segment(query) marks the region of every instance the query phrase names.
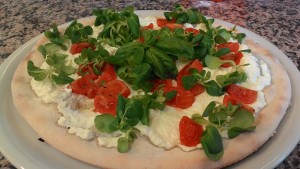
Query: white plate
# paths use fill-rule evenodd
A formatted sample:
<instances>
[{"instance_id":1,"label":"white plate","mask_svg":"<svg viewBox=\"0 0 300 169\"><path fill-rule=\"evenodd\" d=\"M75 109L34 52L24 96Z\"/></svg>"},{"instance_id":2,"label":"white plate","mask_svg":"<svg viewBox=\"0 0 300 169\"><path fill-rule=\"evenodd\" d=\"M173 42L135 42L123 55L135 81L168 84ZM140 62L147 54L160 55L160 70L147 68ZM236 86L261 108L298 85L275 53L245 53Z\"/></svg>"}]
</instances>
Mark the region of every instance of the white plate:
<instances>
[{"instance_id":1,"label":"white plate","mask_svg":"<svg viewBox=\"0 0 300 169\"><path fill-rule=\"evenodd\" d=\"M40 138L36 134L27 124L19 114L14 106L12 99L10 83L14 72L17 66L25 55L31 50L34 44L39 37L39 36L28 42L12 53L0 67L0 138L0 150L10 162L18 168L31 169L61 169L65 168L80 169L94 169L95 167L89 165L73 159L63 154L50 146L46 143L41 142L36 139ZM297 144L300 138L300 124L297 119L300 119L300 113L296 110L300 110L300 104L292 104L280 125L275 136L270 139L267 143L256 152L247 158L230 167L231 168L273 168L285 159ZM250 31L241 27L237 27L238 30L247 34L247 38L249 38L271 51L273 55L279 58L290 76L292 84L292 103L296 103L296 100L300 100L300 92L299 88L300 84L300 74L295 65L276 47L265 39ZM137 11L137 13L143 16L151 15L162 16L163 11ZM234 26L231 24L223 21L217 20L215 21L227 26L232 27Z\"/></svg>"}]
</instances>

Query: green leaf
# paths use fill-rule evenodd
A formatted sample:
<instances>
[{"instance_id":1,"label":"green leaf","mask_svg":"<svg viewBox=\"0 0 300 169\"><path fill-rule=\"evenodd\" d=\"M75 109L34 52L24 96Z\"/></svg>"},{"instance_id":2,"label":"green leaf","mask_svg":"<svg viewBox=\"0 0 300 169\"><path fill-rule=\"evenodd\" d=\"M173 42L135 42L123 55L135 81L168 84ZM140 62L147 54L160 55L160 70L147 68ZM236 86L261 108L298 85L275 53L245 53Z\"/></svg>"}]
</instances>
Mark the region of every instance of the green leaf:
<instances>
[{"instance_id":1,"label":"green leaf","mask_svg":"<svg viewBox=\"0 0 300 169\"><path fill-rule=\"evenodd\" d=\"M205 57L205 64L206 64L208 68L215 69L219 68L223 63L224 65L224 63L220 58L208 55L208 56Z\"/></svg>"},{"instance_id":2,"label":"green leaf","mask_svg":"<svg viewBox=\"0 0 300 169\"><path fill-rule=\"evenodd\" d=\"M235 71L224 75L220 75L216 76L216 80L220 85L222 88L227 86L231 84L241 83L246 81L247 77L246 73L242 71L241 72L237 71Z\"/></svg>"},{"instance_id":3,"label":"green leaf","mask_svg":"<svg viewBox=\"0 0 300 169\"><path fill-rule=\"evenodd\" d=\"M173 91L166 92L165 97L166 95L166 100L168 101L173 99L177 94L177 91L175 90L171 90Z\"/></svg>"},{"instance_id":4,"label":"green leaf","mask_svg":"<svg viewBox=\"0 0 300 169\"><path fill-rule=\"evenodd\" d=\"M116 115L118 119L122 119L123 115L125 111L125 99L122 95L118 95L118 98L116 110Z\"/></svg>"},{"instance_id":5,"label":"green leaf","mask_svg":"<svg viewBox=\"0 0 300 169\"><path fill-rule=\"evenodd\" d=\"M199 114L193 114L192 116L192 120L199 124L203 126L207 126L210 125L210 122L205 119Z\"/></svg>"},{"instance_id":6,"label":"green leaf","mask_svg":"<svg viewBox=\"0 0 300 169\"><path fill-rule=\"evenodd\" d=\"M50 41L51 42L59 46L61 46L59 47L63 50L67 50L67 48L64 44L65 39L64 38L60 36L60 32L59 32L56 24L53 24L52 29L52 31L50 30L45 31L44 34Z\"/></svg>"},{"instance_id":7,"label":"green leaf","mask_svg":"<svg viewBox=\"0 0 300 169\"><path fill-rule=\"evenodd\" d=\"M132 34L134 39L138 38L140 34L140 25L138 16L135 14L131 14L131 16L127 19L127 23L129 27L129 29Z\"/></svg>"},{"instance_id":8,"label":"green leaf","mask_svg":"<svg viewBox=\"0 0 300 169\"><path fill-rule=\"evenodd\" d=\"M254 122L254 118L253 114L245 110L241 109L240 109L235 112L234 113L230 122L229 123L228 128L229 126L228 134L229 138L237 137L235 136L240 135L238 134L242 132L251 131L255 129L254 127L253 129ZM252 130L249 130L250 129Z\"/></svg>"},{"instance_id":9,"label":"green leaf","mask_svg":"<svg viewBox=\"0 0 300 169\"><path fill-rule=\"evenodd\" d=\"M223 48L221 49L214 54L215 57L220 57L224 55L229 54L231 52L229 48Z\"/></svg>"},{"instance_id":10,"label":"green leaf","mask_svg":"<svg viewBox=\"0 0 300 169\"><path fill-rule=\"evenodd\" d=\"M114 132L116 130L114 130L109 126L114 122L115 118L113 115L109 114L103 114L101 115L97 115L94 120L95 127L101 132L110 133Z\"/></svg>"},{"instance_id":11,"label":"green leaf","mask_svg":"<svg viewBox=\"0 0 300 169\"><path fill-rule=\"evenodd\" d=\"M234 36L232 37L237 40L239 40L237 41L241 44L243 40L246 36L247 35L243 33L239 33Z\"/></svg>"},{"instance_id":12,"label":"green leaf","mask_svg":"<svg viewBox=\"0 0 300 169\"><path fill-rule=\"evenodd\" d=\"M129 140L125 137L120 137L118 140L118 147L117 145L118 152L123 153L127 152L129 149L130 148L130 144Z\"/></svg>"},{"instance_id":13,"label":"green leaf","mask_svg":"<svg viewBox=\"0 0 300 169\"><path fill-rule=\"evenodd\" d=\"M60 75L56 75L52 74L51 77L51 78L56 84L61 85L69 84L73 82L75 80L65 75L61 75L60 73Z\"/></svg>"},{"instance_id":14,"label":"green leaf","mask_svg":"<svg viewBox=\"0 0 300 169\"><path fill-rule=\"evenodd\" d=\"M203 149L205 153L210 160L216 161L220 159L223 155L224 154L224 150L221 136L216 128L216 127L209 125L210 126L206 126L206 128L202 135L201 139L201 143L203 147Z\"/></svg>"},{"instance_id":15,"label":"green leaf","mask_svg":"<svg viewBox=\"0 0 300 169\"><path fill-rule=\"evenodd\" d=\"M30 60L28 60L27 65L27 70L28 74L34 78L34 80L38 81L42 81L43 80L53 72L50 71L46 71L48 70L42 69L40 68L35 66L34 63Z\"/></svg>"},{"instance_id":16,"label":"green leaf","mask_svg":"<svg viewBox=\"0 0 300 169\"><path fill-rule=\"evenodd\" d=\"M154 45L156 47L162 51L164 51L164 53L173 55L179 57L184 57L189 59L193 59L194 57L194 53L193 46L185 41L181 39L174 37L167 37L163 38L159 38Z\"/></svg>"},{"instance_id":17,"label":"green leaf","mask_svg":"<svg viewBox=\"0 0 300 169\"><path fill-rule=\"evenodd\" d=\"M213 101L211 101L207 106L204 111L202 115L202 117L208 117L213 111L216 106L216 103Z\"/></svg>"},{"instance_id":18,"label":"green leaf","mask_svg":"<svg viewBox=\"0 0 300 169\"><path fill-rule=\"evenodd\" d=\"M198 76L194 75L186 75L182 77L182 83L185 90L189 90L196 84L198 79L199 79Z\"/></svg>"},{"instance_id":19,"label":"green leaf","mask_svg":"<svg viewBox=\"0 0 300 169\"><path fill-rule=\"evenodd\" d=\"M221 96L225 93L224 92L220 86L213 80L209 81L203 84L208 94L212 96Z\"/></svg>"},{"instance_id":20,"label":"green leaf","mask_svg":"<svg viewBox=\"0 0 300 169\"><path fill-rule=\"evenodd\" d=\"M146 52L146 61L150 66L151 64L152 70L155 75L162 79L172 78L177 76L178 72L176 65L174 61L170 56L166 54L162 51L154 47L150 47Z\"/></svg>"}]
</instances>

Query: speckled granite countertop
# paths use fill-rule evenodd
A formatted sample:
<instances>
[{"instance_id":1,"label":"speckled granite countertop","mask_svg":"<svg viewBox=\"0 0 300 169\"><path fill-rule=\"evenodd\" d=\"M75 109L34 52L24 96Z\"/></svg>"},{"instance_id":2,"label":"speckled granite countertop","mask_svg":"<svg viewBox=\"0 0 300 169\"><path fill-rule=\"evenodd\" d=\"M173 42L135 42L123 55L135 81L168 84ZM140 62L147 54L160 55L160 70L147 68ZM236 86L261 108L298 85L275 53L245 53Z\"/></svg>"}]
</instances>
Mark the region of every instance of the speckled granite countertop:
<instances>
[{"instance_id":1,"label":"speckled granite countertop","mask_svg":"<svg viewBox=\"0 0 300 169\"><path fill-rule=\"evenodd\" d=\"M59 25L66 22L91 15L91 10L98 8L110 8L121 9L129 5L133 5L136 9L143 10L170 10L174 3L179 3L188 7L192 6L197 8L207 15L239 25L248 29L267 39L274 44L288 56L300 70L300 0L226 0L221 3L212 3L207 7L203 1L190 0L177 1L179 0L142 0L138 2L131 0L120 0L112 1L108 0L102 1L96 1L82 0L78 2L69 0L64 1L54 0L27 0L19 1L16 0L12 1L0 1L0 64L14 51L22 45L39 34L50 28L54 21ZM298 144L293 151L277 168L300 168L300 144ZM0 168L16 168L8 162L4 156L0 152Z\"/></svg>"}]
</instances>

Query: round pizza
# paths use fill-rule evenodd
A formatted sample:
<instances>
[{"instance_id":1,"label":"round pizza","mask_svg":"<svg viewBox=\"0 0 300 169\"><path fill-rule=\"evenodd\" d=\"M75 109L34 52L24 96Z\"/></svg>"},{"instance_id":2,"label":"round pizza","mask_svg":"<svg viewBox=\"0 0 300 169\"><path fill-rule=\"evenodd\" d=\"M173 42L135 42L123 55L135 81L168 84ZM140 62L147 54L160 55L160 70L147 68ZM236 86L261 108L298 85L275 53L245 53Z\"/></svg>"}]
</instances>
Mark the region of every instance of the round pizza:
<instances>
[{"instance_id":1,"label":"round pizza","mask_svg":"<svg viewBox=\"0 0 300 169\"><path fill-rule=\"evenodd\" d=\"M288 74L278 60L266 49L254 43L243 33L238 32L235 27L226 29L211 18L205 17L195 9L186 9L176 4L174 11L165 12L163 17L140 17L134 13L133 7L128 7L121 11L107 9L93 10L93 17L76 20L67 26L59 28L55 25L38 40L30 53L25 57L16 70L11 84L14 103L20 114L45 142L64 153L86 163L105 168L221 168L237 162L253 153L267 141L275 132L288 107L291 96L291 86Z\"/></svg>"}]
</instances>

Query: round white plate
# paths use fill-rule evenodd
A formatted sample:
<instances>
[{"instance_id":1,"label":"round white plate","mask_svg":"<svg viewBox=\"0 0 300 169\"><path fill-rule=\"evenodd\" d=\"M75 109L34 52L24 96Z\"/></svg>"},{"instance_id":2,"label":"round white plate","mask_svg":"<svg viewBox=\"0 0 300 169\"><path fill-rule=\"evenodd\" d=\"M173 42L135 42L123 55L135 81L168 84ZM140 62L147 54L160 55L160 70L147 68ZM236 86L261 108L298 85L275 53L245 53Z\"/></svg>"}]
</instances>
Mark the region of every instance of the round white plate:
<instances>
[{"instance_id":1,"label":"round white plate","mask_svg":"<svg viewBox=\"0 0 300 169\"><path fill-rule=\"evenodd\" d=\"M94 169L95 167L73 159L67 156L48 145L47 143L38 141L39 136L35 133L18 113L12 101L11 88L10 84L15 70L22 59L32 48L37 39L42 35L39 36L31 40L12 53L0 67L0 139L0 150L10 162L12 162L17 168L28 169L63 169L67 168L78 169ZM276 47L265 39L254 33L246 29L239 27L236 28L241 32L246 33L247 37L264 47L269 49L272 53L275 56L279 59L286 69L291 79L292 89L292 104L281 123L275 135L256 152L247 158L230 167L231 168L273 168L285 159L297 144L300 138L300 124L297 119L300 119L300 113L296 110L300 110L300 104L293 104L298 100L300 100L300 92L299 88L300 84L300 74L295 65ZM157 16L163 16L163 11L137 11L138 14L142 16L152 15ZM216 19L216 22L229 27L233 27L235 25L222 21Z\"/></svg>"}]
</instances>

